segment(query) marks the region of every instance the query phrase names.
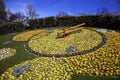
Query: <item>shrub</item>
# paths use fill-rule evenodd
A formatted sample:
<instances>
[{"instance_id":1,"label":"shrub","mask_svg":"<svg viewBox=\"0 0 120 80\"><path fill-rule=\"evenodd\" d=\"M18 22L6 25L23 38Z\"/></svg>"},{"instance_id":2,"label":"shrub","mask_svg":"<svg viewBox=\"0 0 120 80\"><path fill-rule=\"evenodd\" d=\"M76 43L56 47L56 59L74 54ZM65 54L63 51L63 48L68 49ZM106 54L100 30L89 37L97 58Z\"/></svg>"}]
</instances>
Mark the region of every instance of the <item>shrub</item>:
<instances>
[{"instance_id":1,"label":"shrub","mask_svg":"<svg viewBox=\"0 0 120 80\"><path fill-rule=\"evenodd\" d=\"M88 26L92 25L91 22L90 16L80 16L76 17L77 19L76 20L76 24L85 23L86 23L86 26Z\"/></svg>"},{"instance_id":2,"label":"shrub","mask_svg":"<svg viewBox=\"0 0 120 80\"><path fill-rule=\"evenodd\" d=\"M120 15L113 15L110 21L110 28L114 29L118 30L116 29L120 30Z\"/></svg>"},{"instance_id":3,"label":"shrub","mask_svg":"<svg viewBox=\"0 0 120 80\"><path fill-rule=\"evenodd\" d=\"M90 15L86 16L78 16L76 20L78 21L76 21L77 23L77 24L85 22L86 24L86 26L97 27L105 28L110 29L117 29L115 30L119 29L120 31L120 15Z\"/></svg>"},{"instance_id":4,"label":"shrub","mask_svg":"<svg viewBox=\"0 0 120 80\"><path fill-rule=\"evenodd\" d=\"M40 18L38 19L32 19L28 21L29 27L32 29L38 28L42 28L44 24L44 18Z\"/></svg>"},{"instance_id":5,"label":"shrub","mask_svg":"<svg viewBox=\"0 0 120 80\"><path fill-rule=\"evenodd\" d=\"M24 25L20 22L13 22L9 23L0 25L0 31L1 33L0 34L4 34L8 33L21 31L24 30Z\"/></svg>"},{"instance_id":6,"label":"shrub","mask_svg":"<svg viewBox=\"0 0 120 80\"><path fill-rule=\"evenodd\" d=\"M98 15L100 16L96 19L98 20L93 21L91 21L95 23L94 26L99 27L106 28L110 28L111 24L110 22L112 17L113 16L107 15Z\"/></svg>"},{"instance_id":7,"label":"shrub","mask_svg":"<svg viewBox=\"0 0 120 80\"><path fill-rule=\"evenodd\" d=\"M53 17L46 17L45 20L41 18L37 19L31 20L29 22L30 27L35 28L39 28L43 26L46 27L53 27L58 26L56 27L61 26L72 26L82 23L86 23L86 26L94 27L98 27L112 29L119 29L120 31L120 15L85 15L83 16L70 16L56 17L56 18L52 16Z\"/></svg>"},{"instance_id":8,"label":"shrub","mask_svg":"<svg viewBox=\"0 0 120 80\"><path fill-rule=\"evenodd\" d=\"M46 17L45 20L45 25L43 26L48 27L52 27L56 26L56 21L54 16L50 16L52 17Z\"/></svg>"},{"instance_id":9,"label":"shrub","mask_svg":"<svg viewBox=\"0 0 120 80\"><path fill-rule=\"evenodd\" d=\"M76 17L74 16L64 16L62 17L57 17L56 20L57 20L56 23L57 26L72 26L77 24L76 21Z\"/></svg>"},{"instance_id":10,"label":"shrub","mask_svg":"<svg viewBox=\"0 0 120 80\"><path fill-rule=\"evenodd\" d=\"M24 25L20 22L13 22L11 23L10 23L7 25L9 28L11 32L22 31L24 29Z\"/></svg>"}]
</instances>

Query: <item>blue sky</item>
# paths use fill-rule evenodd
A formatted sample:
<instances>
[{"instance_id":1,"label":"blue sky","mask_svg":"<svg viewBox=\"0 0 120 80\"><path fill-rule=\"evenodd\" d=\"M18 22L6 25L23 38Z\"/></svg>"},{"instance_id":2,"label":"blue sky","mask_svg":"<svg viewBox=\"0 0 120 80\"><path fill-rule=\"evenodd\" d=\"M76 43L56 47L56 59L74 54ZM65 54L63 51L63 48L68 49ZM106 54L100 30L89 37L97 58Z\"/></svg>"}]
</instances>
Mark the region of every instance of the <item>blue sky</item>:
<instances>
[{"instance_id":1,"label":"blue sky","mask_svg":"<svg viewBox=\"0 0 120 80\"><path fill-rule=\"evenodd\" d=\"M40 16L41 17L54 16L58 14L59 12L64 11L68 13L73 15L80 14L95 14L96 12L99 8L103 8L103 7L108 9L108 10L112 12L115 11L115 12L118 11L120 12L120 0L4 0L5 4L6 4L6 8L11 10L13 12L24 12L27 4L32 4L36 11Z\"/></svg>"}]
</instances>

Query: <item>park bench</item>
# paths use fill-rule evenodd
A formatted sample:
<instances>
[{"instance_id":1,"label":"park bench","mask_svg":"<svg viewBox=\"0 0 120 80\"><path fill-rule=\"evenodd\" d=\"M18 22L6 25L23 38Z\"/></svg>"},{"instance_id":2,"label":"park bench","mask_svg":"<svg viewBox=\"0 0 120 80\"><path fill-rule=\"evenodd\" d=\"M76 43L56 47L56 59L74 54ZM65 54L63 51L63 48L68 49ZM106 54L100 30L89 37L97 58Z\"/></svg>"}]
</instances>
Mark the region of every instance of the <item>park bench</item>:
<instances>
[{"instance_id":1,"label":"park bench","mask_svg":"<svg viewBox=\"0 0 120 80\"><path fill-rule=\"evenodd\" d=\"M80 24L69 28L67 29L63 29L57 32L57 38L61 38L67 36L72 33L79 31L83 28L80 27L86 24L84 23Z\"/></svg>"}]
</instances>

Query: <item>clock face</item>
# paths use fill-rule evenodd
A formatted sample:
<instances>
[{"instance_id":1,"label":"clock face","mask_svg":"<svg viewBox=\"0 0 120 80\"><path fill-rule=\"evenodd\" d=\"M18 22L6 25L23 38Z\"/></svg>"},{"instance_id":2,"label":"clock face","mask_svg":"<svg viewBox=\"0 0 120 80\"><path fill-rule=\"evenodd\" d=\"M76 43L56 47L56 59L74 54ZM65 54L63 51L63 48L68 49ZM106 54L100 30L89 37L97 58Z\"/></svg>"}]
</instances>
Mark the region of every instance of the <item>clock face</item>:
<instances>
[{"instance_id":1,"label":"clock face","mask_svg":"<svg viewBox=\"0 0 120 80\"><path fill-rule=\"evenodd\" d=\"M57 36L58 30L54 29L56 30L49 30L41 32L33 36L28 40L27 44L29 49L27 50L30 51L32 53L34 53L40 55L59 56L57 55L61 56L68 55L79 54L77 53L81 54L91 52L95 50L100 47L104 44L103 41L104 40L102 35L99 33L95 31L86 29L82 29L82 31L80 32L76 32L66 36L62 38L56 38Z\"/></svg>"}]
</instances>

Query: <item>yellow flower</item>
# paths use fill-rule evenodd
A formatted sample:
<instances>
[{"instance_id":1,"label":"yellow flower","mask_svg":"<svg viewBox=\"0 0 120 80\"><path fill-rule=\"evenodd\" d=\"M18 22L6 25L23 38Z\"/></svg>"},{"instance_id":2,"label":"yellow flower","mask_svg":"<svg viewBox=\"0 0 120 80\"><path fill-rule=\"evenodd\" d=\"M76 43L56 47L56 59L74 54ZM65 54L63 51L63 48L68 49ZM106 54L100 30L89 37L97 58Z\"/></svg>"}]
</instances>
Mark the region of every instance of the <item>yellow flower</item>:
<instances>
[{"instance_id":1,"label":"yellow flower","mask_svg":"<svg viewBox=\"0 0 120 80\"><path fill-rule=\"evenodd\" d=\"M99 73L98 70L97 72L96 70L95 73L98 77Z\"/></svg>"}]
</instances>

